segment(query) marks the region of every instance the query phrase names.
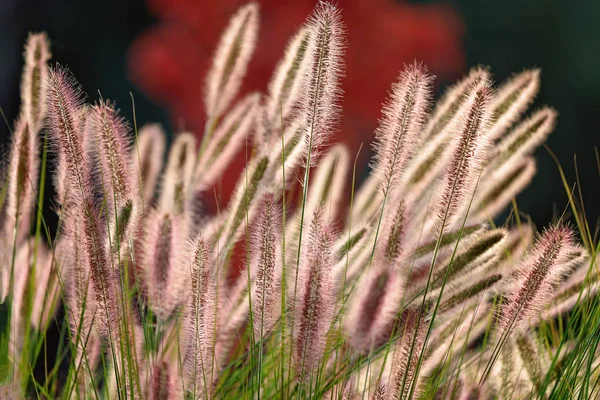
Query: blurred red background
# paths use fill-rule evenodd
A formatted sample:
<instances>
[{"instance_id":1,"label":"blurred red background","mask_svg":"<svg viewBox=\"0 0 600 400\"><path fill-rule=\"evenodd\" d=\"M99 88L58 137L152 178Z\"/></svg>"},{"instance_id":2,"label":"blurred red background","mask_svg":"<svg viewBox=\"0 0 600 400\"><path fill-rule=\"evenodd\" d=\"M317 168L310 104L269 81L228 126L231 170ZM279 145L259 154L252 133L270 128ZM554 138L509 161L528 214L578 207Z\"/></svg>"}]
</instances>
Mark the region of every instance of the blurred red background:
<instances>
[{"instance_id":1,"label":"blurred red background","mask_svg":"<svg viewBox=\"0 0 600 400\"><path fill-rule=\"evenodd\" d=\"M361 143L369 144L388 90L404 63L423 61L435 75L446 81L454 79L465 70L465 61L462 46L463 26L458 14L447 4L412 4L388 0L347 0L339 2L348 33L348 46L346 56L346 76L343 80L344 95L341 128L335 140L346 142L354 156ZM203 88L205 75L211 63L216 44L230 17L246 1L234 0L148 0L147 5L160 22L135 40L129 51L129 69L132 80L151 99L167 109L176 130L189 130L201 136L204 126ZM287 42L311 12L316 0L299 0L291 1L261 0L261 21L258 43L240 94L255 90L264 91L277 62L282 55ZM223 183L224 201L238 175L230 172ZM244 157L238 157L238 169L245 163ZM369 152L363 150L361 160L366 160Z\"/></svg>"}]
</instances>

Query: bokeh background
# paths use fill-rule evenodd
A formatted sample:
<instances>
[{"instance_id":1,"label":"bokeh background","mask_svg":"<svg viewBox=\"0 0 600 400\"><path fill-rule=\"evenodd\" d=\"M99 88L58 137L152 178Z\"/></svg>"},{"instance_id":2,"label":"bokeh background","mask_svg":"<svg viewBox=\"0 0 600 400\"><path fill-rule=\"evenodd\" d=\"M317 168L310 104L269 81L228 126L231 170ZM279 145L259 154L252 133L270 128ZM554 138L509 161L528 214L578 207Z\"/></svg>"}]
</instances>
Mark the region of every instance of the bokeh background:
<instances>
[{"instance_id":1,"label":"bokeh background","mask_svg":"<svg viewBox=\"0 0 600 400\"><path fill-rule=\"evenodd\" d=\"M405 62L423 61L437 77L436 92L438 96L448 84L461 76L473 65L490 65L497 83L526 67L542 68L542 87L534 106L551 105L559 111L559 123L547 144L562 164L570 184L574 182L576 161L588 219L593 228L597 226L600 213L600 169L594 149L600 142L600 2L595 0L568 2L559 0L497 1L448 0L440 1L338 0L349 28L345 113L337 140L344 140L355 151L361 142L369 143L387 89ZM18 112L22 46L29 31L47 31L51 39L53 60L71 68L91 101L102 96L116 101L125 117L132 121L131 92L134 98L138 124L159 121L171 132L182 130L201 131L204 119L202 107L202 81L217 40L229 17L243 1L236 0L0 0L0 105L10 125ZM314 6L315 0L262 0L262 23L260 39L244 90L264 89L275 63L282 53L286 41ZM531 185L518 198L520 209L530 215L538 227L547 224L566 207L567 201L558 170L547 149L542 148L537 152L538 173ZM9 128L0 120L0 147L5 149L9 139ZM369 153L362 151L364 167Z\"/></svg>"}]
</instances>

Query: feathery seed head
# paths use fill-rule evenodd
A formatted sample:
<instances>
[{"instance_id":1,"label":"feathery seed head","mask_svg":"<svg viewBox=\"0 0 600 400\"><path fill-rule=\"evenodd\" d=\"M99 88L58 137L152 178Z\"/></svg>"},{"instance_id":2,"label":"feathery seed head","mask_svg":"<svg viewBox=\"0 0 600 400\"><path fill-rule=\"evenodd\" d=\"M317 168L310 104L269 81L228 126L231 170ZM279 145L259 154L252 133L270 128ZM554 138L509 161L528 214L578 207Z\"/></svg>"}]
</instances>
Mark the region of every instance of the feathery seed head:
<instances>
[{"instance_id":1,"label":"feathery seed head","mask_svg":"<svg viewBox=\"0 0 600 400\"><path fill-rule=\"evenodd\" d=\"M404 297L406 280L400 270L393 265L383 261L375 264L364 274L358 284L356 291L352 295L345 320L345 326L349 342L356 351L367 352L376 348L389 339L390 330L401 309L402 301Z\"/></svg>"},{"instance_id":2,"label":"feathery seed head","mask_svg":"<svg viewBox=\"0 0 600 400\"><path fill-rule=\"evenodd\" d=\"M6 202L6 217L5 230L2 234L12 238L14 229L16 229L16 245L21 244L29 233L31 224L31 216L35 203L38 183L39 155L39 147L37 134L28 125L22 116L16 123L9 159L8 180L8 186Z\"/></svg>"},{"instance_id":3,"label":"feathery seed head","mask_svg":"<svg viewBox=\"0 0 600 400\"><path fill-rule=\"evenodd\" d=\"M519 160L514 158L514 162L508 163L499 168L490 174L485 174L481 180L471 207L469 218L470 221L481 221L488 220L499 214L522 190L528 186L536 172L536 166L535 159L529 157L525 157Z\"/></svg>"},{"instance_id":4,"label":"feathery seed head","mask_svg":"<svg viewBox=\"0 0 600 400\"><path fill-rule=\"evenodd\" d=\"M137 183L133 185L135 189L140 191L145 205L151 205L156 189L159 175L161 171L164 161L163 161L166 144L166 140L163 128L158 124L147 124L140 128L135 148L132 153L130 166L132 170L130 174L132 181Z\"/></svg>"},{"instance_id":5,"label":"feathery seed head","mask_svg":"<svg viewBox=\"0 0 600 400\"><path fill-rule=\"evenodd\" d=\"M336 128L339 119L340 111L339 103L341 98L340 78L343 74L343 58L345 46L345 30L339 10L332 4L320 2L316 7L307 24L312 39L307 46L307 55L310 59L310 66L306 71L298 113L303 120L304 156L308 167L312 157L317 157L319 149L325 145Z\"/></svg>"},{"instance_id":6,"label":"feathery seed head","mask_svg":"<svg viewBox=\"0 0 600 400\"><path fill-rule=\"evenodd\" d=\"M539 89L540 77L540 73L539 69L525 70L525 71L512 77L498 89L490 103L490 107L492 111L492 117L493 121L488 134L490 142L493 142L504 134L508 128L518 120L529 105L534 99Z\"/></svg>"},{"instance_id":7,"label":"feathery seed head","mask_svg":"<svg viewBox=\"0 0 600 400\"><path fill-rule=\"evenodd\" d=\"M301 91L307 71L311 64L311 57L306 53L309 46L309 41L313 40L311 36L311 31L308 27L303 26L288 43L283 59L278 63L268 88L269 95L266 105L267 118L272 127L276 128L281 124L281 120L286 121L301 97Z\"/></svg>"},{"instance_id":8,"label":"feathery seed head","mask_svg":"<svg viewBox=\"0 0 600 400\"><path fill-rule=\"evenodd\" d=\"M59 66L49 70L48 77L48 112L49 120L48 125L51 139L59 154L59 161L65 164L63 168L68 188L63 188L71 195L86 195L92 186L84 150L82 123L79 111L83 101L80 87L67 69Z\"/></svg>"},{"instance_id":9,"label":"feathery seed head","mask_svg":"<svg viewBox=\"0 0 600 400\"><path fill-rule=\"evenodd\" d=\"M205 98L206 112L209 120L215 120L219 118L236 95L246 72L247 65L254 50L258 33L259 15L259 4L252 2L240 8L230 21L228 26L222 36L214 57L213 65L206 78L206 91Z\"/></svg>"},{"instance_id":10,"label":"feathery seed head","mask_svg":"<svg viewBox=\"0 0 600 400\"><path fill-rule=\"evenodd\" d=\"M212 363L215 344L216 313L216 285L215 274L210 265L210 256L208 246L203 237L199 235L193 241L189 251L190 255L189 268L191 290L185 313L182 344L188 348L183 349L184 359L184 374L192 387L190 391L196 396L204 392L212 382Z\"/></svg>"},{"instance_id":11,"label":"feathery seed head","mask_svg":"<svg viewBox=\"0 0 600 400\"><path fill-rule=\"evenodd\" d=\"M491 168L498 168L502 165L512 163L516 160L520 160L523 156L531 154L537 147L545 141L554 128L557 115L556 111L548 107L544 107L516 126L509 135L502 139L494 149Z\"/></svg>"},{"instance_id":12,"label":"feathery seed head","mask_svg":"<svg viewBox=\"0 0 600 400\"><path fill-rule=\"evenodd\" d=\"M182 288L184 275L181 266L181 259L184 249L187 232L186 222L183 218L168 211L153 210L148 216L146 222L146 229L144 241L143 260L143 265L148 291L148 299L152 309L160 320L165 321L179 304L181 300Z\"/></svg>"},{"instance_id":13,"label":"feathery seed head","mask_svg":"<svg viewBox=\"0 0 600 400\"><path fill-rule=\"evenodd\" d=\"M259 112L260 95L257 93L252 93L241 100L228 112L221 123L217 127L199 161L194 171L196 190L203 190L212 186L221 175L225 172L227 167L233 158L246 141L255 127Z\"/></svg>"},{"instance_id":14,"label":"feathery seed head","mask_svg":"<svg viewBox=\"0 0 600 400\"><path fill-rule=\"evenodd\" d=\"M279 223L280 212L275 196L268 192L262 199L256 222L257 230L252 241L251 256L251 281L252 288L251 295L253 324L256 340L261 340L271 329L277 317L276 302L276 294L281 282L280 252L281 230Z\"/></svg>"},{"instance_id":15,"label":"feathery seed head","mask_svg":"<svg viewBox=\"0 0 600 400\"><path fill-rule=\"evenodd\" d=\"M123 118L119 116L113 103L101 100L91 108L89 116L92 131L95 135L97 148L92 150L97 157L104 176L109 177L104 182L104 188L109 210L114 210L113 201L117 206L121 206L133 197L133 188L129 172L130 148L128 133L128 128Z\"/></svg>"},{"instance_id":16,"label":"feathery seed head","mask_svg":"<svg viewBox=\"0 0 600 400\"><path fill-rule=\"evenodd\" d=\"M489 103L491 92L490 86L485 86L480 90L472 93L467 100L469 106L465 114L461 115L455 129L458 136L452 154L452 159L442 181L442 189L438 212L441 219L440 232L444 231L447 226L452 226L458 210L463 207L466 199L474 193L481 170L482 165L487 155L488 149L488 143L486 139L486 133L490 122Z\"/></svg>"},{"instance_id":17,"label":"feathery seed head","mask_svg":"<svg viewBox=\"0 0 600 400\"><path fill-rule=\"evenodd\" d=\"M50 52L50 44L46 33L30 33L26 44L24 53L25 65L23 70L21 90L21 99L24 116L30 129L35 133L40 132L46 116L47 106L46 100L48 87L48 67L47 62L52 56Z\"/></svg>"},{"instance_id":18,"label":"feathery seed head","mask_svg":"<svg viewBox=\"0 0 600 400\"><path fill-rule=\"evenodd\" d=\"M409 309L403 313L403 317L399 324L402 332L401 338L394 347L392 359L392 367L386 391L386 395L387 399L403 399L408 398L411 393L416 397L420 396L421 380L416 374L420 352L412 349L419 349L423 346L428 325L423 316L419 316L419 312L415 309Z\"/></svg>"},{"instance_id":19,"label":"feathery seed head","mask_svg":"<svg viewBox=\"0 0 600 400\"><path fill-rule=\"evenodd\" d=\"M507 289L507 303L501 313L503 327L506 332L523 328L547 304L551 297L552 288L561 278L569 264L569 256L579 247L575 244L573 231L568 227L561 225L557 225L545 230L538 238L521 264L521 268L515 272Z\"/></svg>"},{"instance_id":20,"label":"feathery seed head","mask_svg":"<svg viewBox=\"0 0 600 400\"><path fill-rule=\"evenodd\" d=\"M324 356L325 347L328 333L334 311L334 289L332 279L333 253L331 247L333 240L333 232L324 219L324 210L320 207L315 210L311 220L309 238L304 242L300 267L298 274L299 288L295 305L295 319L297 326L294 332L294 363L298 381L304 381L315 372Z\"/></svg>"},{"instance_id":21,"label":"feathery seed head","mask_svg":"<svg viewBox=\"0 0 600 400\"><path fill-rule=\"evenodd\" d=\"M189 208L188 199L194 169L196 162L196 141L194 135L187 133L182 133L177 136L170 150L166 167L164 172L158 205L159 209L166 211L171 211L176 214L181 214Z\"/></svg>"},{"instance_id":22,"label":"feathery seed head","mask_svg":"<svg viewBox=\"0 0 600 400\"><path fill-rule=\"evenodd\" d=\"M377 129L374 145L375 154L374 165L374 171L378 177L381 190L386 194L397 185L406 165L411 158L419 141L419 137L426 119L432 96L432 85L433 77L429 74L424 66L415 63L407 67L401 72L397 83L392 84L392 91L383 108L383 116Z\"/></svg>"},{"instance_id":23,"label":"feathery seed head","mask_svg":"<svg viewBox=\"0 0 600 400\"><path fill-rule=\"evenodd\" d=\"M438 101L432 115L425 128L422 137L423 141L433 137L444 131L446 127L455 117L461 106L468 98L472 90L478 87L483 83L489 80L491 76L488 70L480 67L472 68L467 76L447 90L442 99Z\"/></svg>"}]
</instances>

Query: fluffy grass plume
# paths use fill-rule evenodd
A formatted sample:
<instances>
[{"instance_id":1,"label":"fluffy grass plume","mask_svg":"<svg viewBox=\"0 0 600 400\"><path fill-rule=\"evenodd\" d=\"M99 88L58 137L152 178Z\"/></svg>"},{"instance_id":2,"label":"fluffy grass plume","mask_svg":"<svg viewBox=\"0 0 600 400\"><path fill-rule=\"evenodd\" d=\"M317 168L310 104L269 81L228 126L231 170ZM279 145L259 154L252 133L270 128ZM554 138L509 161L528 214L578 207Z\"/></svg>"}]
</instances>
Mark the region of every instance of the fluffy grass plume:
<instances>
[{"instance_id":1,"label":"fluffy grass plume","mask_svg":"<svg viewBox=\"0 0 600 400\"><path fill-rule=\"evenodd\" d=\"M477 66L433 104L433 78L419 62L402 67L384 103L374 142L370 176L360 183L358 157L341 144L327 147L340 115L346 33L340 8L321 1L288 45L265 92L237 96L249 61L257 42L260 8L253 2L235 12L218 45L205 88L206 128L201 143L190 132L176 132L167 152L167 135L160 125L129 123L113 102L103 99L90 106L71 72L59 65L49 66L50 46L45 34L31 34L25 47L21 113L16 120L0 192L0 398L150 399L275 398L388 399L598 398L600 356L597 244L574 189L563 179L572 209L539 233L514 200L535 176L535 152L555 127L556 111L545 107L526 115L540 85L540 71L527 69L494 88L490 70ZM222 202L218 184L240 153L247 160L230 200ZM44 203L49 201L60 222L54 232L46 222ZM44 183L51 174L56 196L48 200ZM580 232L565 221L571 214ZM218 204L214 212L203 204Z\"/></svg>"}]
</instances>

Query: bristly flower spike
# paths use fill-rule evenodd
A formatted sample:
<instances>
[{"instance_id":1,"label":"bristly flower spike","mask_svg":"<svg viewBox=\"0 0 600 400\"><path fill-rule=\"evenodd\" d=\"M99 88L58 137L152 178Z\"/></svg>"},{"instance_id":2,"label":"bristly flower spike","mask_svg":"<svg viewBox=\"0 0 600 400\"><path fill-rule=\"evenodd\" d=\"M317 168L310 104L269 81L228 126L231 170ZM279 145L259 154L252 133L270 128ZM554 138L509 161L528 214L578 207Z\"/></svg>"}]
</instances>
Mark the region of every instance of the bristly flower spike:
<instances>
[{"instance_id":1,"label":"bristly flower spike","mask_svg":"<svg viewBox=\"0 0 600 400\"><path fill-rule=\"evenodd\" d=\"M529 320L544 309L552 297L553 287L561 280L566 268L570 265L569 258L578 248L574 241L574 232L569 228L561 225L557 225L547 229L540 235L522 263L522 267L516 271L510 283L507 283L507 302L501 314L502 325L504 329L504 336L513 331L518 331L527 326Z\"/></svg>"},{"instance_id":2,"label":"bristly flower spike","mask_svg":"<svg viewBox=\"0 0 600 400\"><path fill-rule=\"evenodd\" d=\"M6 219L4 235L7 239L10 247L14 244L17 246L25 240L31 228L31 216L35 205L38 182L39 156L39 147L37 133L30 129L23 116L16 122L10 154L8 176L8 187L6 203ZM13 233L15 240L13 244Z\"/></svg>"},{"instance_id":3,"label":"bristly flower spike","mask_svg":"<svg viewBox=\"0 0 600 400\"><path fill-rule=\"evenodd\" d=\"M333 241L333 232L324 220L323 209L319 208L314 212L310 225L310 233L307 240L303 244L303 254L298 278L299 282L298 294L294 310L297 327L293 333L293 356L297 379L302 382L316 372L324 355L328 333L334 312L335 300L335 294L332 280L333 252L331 248Z\"/></svg>"},{"instance_id":4,"label":"bristly flower spike","mask_svg":"<svg viewBox=\"0 0 600 400\"><path fill-rule=\"evenodd\" d=\"M488 141L493 142L502 137L505 132L519 119L525 110L534 99L538 92L540 80L540 73L539 69L525 70L525 71L512 77L498 89L490 103L490 107L492 111L492 122L491 127L488 133Z\"/></svg>"},{"instance_id":5,"label":"bristly flower spike","mask_svg":"<svg viewBox=\"0 0 600 400\"><path fill-rule=\"evenodd\" d=\"M130 164L130 146L127 126L111 102L101 100L91 108L89 115L92 130L96 137L97 148L91 150L98 159L103 176L107 178L103 180L104 194L110 211L114 209L113 202L120 208L128 200L132 200L133 192L131 178L129 174Z\"/></svg>"},{"instance_id":6,"label":"bristly flower spike","mask_svg":"<svg viewBox=\"0 0 600 400\"><path fill-rule=\"evenodd\" d=\"M340 114L340 108L339 104L341 97L340 79L343 74L343 58L345 46L345 29L338 9L332 4L320 2L316 7L307 24L312 39L307 48L307 55L310 59L310 67L306 69L302 97L300 101L298 115L303 119L305 162L306 166L310 168L311 159L317 157L319 149L325 145L334 131L338 122Z\"/></svg>"},{"instance_id":7,"label":"bristly flower spike","mask_svg":"<svg viewBox=\"0 0 600 400\"><path fill-rule=\"evenodd\" d=\"M401 263L405 255L406 217L406 207L401 200L398 205L391 212L383 230L381 239L377 243L373 264L364 274L358 284L357 290L351 298L346 319L346 330L349 342L357 351L366 352L379 345L389 338L391 323L397 316L404 298L407 272L401 269Z\"/></svg>"},{"instance_id":8,"label":"bristly flower spike","mask_svg":"<svg viewBox=\"0 0 600 400\"><path fill-rule=\"evenodd\" d=\"M181 133L176 138L170 150L168 159L161 184L160 196L158 202L158 209L165 211L170 211L176 214L180 214L188 210L188 195L191 194L190 187L194 169L196 162L196 141L194 136L189 133Z\"/></svg>"},{"instance_id":9,"label":"bristly flower spike","mask_svg":"<svg viewBox=\"0 0 600 400\"><path fill-rule=\"evenodd\" d=\"M472 205L469 217L469 221L485 221L500 213L531 181L536 172L536 161L531 157L525 157L509 164L504 165L489 176L487 176L481 181Z\"/></svg>"},{"instance_id":10,"label":"bristly flower spike","mask_svg":"<svg viewBox=\"0 0 600 400\"><path fill-rule=\"evenodd\" d=\"M492 89L488 86L484 86L481 90L472 93L468 100L469 106L464 115L460 116L455 130L458 136L454 145L450 164L445 172L441 182L442 187L439 201L436 205L440 217L439 234L443 233L446 227L454 225L457 213L473 194L476 188L483 164L487 156L488 146L486 135L490 120L489 103Z\"/></svg>"},{"instance_id":11,"label":"bristly flower spike","mask_svg":"<svg viewBox=\"0 0 600 400\"><path fill-rule=\"evenodd\" d=\"M182 216L167 211L153 210L147 218L145 237L143 243L143 263L150 307L161 321L167 320L175 308L180 304L181 300L184 275L180 267L184 250L184 243L187 238L187 230L186 222Z\"/></svg>"},{"instance_id":12,"label":"bristly flower spike","mask_svg":"<svg viewBox=\"0 0 600 400\"><path fill-rule=\"evenodd\" d=\"M253 93L240 100L226 115L216 129L200 158L195 168L194 175L194 184L196 190L204 190L212 186L224 172L233 158L244 145L247 139L255 127L255 123L258 116L259 110L260 95L257 93Z\"/></svg>"},{"instance_id":13,"label":"bristly flower spike","mask_svg":"<svg viewBox=\"0 0 600 400\"><path fill-rule=\"evenodd\" d=\"M78 195L89 196L90 190L92 186L87 163L84 152L82 123L80 117L80 108L82 104L82 95L78 84L68 71L62 67L51 68L48 75L48 108L50 136L59 154L59 159L64 165L63 170L67 184L60 184L70 195Z\"/></svg>"},{"instance_id":14,"label":"bristly flower spike","mask_svg":"<svg viewBox=\"0 0 600 400\"><path fill-rule=\"evenodd\" d=\"M429 75L425 67L416 63L407 67L401 72L397 83L392 84L392 91L390 97L383 106L383 116L376 131L374 146L375 153L374 166L374 172L378 177L380 188L385 195L397 185L408 161L412 156L418 143L420 134L430 106L433 76Z\"/></svg>"},{"instance_id":15,"label":"bristly flower spike","mask_svg":"<svg viewBox=\"0 0 600 400\"><path fill-rule=\"evenodd\" d=\"M149 210L155 195L159 176L164 162L163 158L165 153L166 141L164 130L159 124L149 124L142 127L139 132L136 146L131 155L132 162L130 163L131 169L130 173L136 190L139 190L142 196L145 210Z\"/></svg>"},{"instance_id":16,"label":"bristly flower spike","mask_svg":"<svg viewBox=\"0 0 600 400\"><path fill-rule=\"evenodd\" d=\"M254 50L258 33L259 15L259 7L257 3L252 2L240 8L231 19L227 28L222 36L214 57L213 65L207 76L205 100L207 114L209 121L216 121L222 114L236 95L246 72L247 65Z\"/></svg>"},{"instance_id":17,"label":"bristly flower spike","mask_svg":"<svg viewBox=\"0 0 600 400\"><path fill-rule=\"evenodd\" d=\"M30 33L24 50L25 65L23 70L21 92L22 111L28 126L34 133L38 133L43 126L47 111L48 71L48 61L52 56L50 52L50 44L46 33Z\"/></svg>"},{"instance_id":18,"label":"bristly flower spike","mask_svg":"<svg viewBox=\"0 0 600 400\"><path fill-rule=\"evenodd\" d=\"M285 125L289 122L288 118L301 97L301 91L307 71L311 64L311 57L307 55L307 50L312 39L310 29L304 25L295 35L288 44L283 58L277 65L268 87L269 96L266 102L266 108L268 123L275 129L280 127L282 119Z\"/></svg>"},{"instance_id":19,"label":"bristly flower spike","mask_svg":"<svg viewBox=\"0 0 600 400\"><path fill-rule=\"evenodd\" d=\"M465 102L473 88L490 79L490 73L485 69L478 67L472 69L467 76L457 83L449 88L445 93L442 99L438 101L431 117L427 123L422 136L422 141L428 141L442 132L455 117L460 108L462 103Z\"/></svg>"},{"instance_id":20,"label":"bristly flower spike","mask_svg":"<svg viewBox=\"0 0 600 400\"><path fill-rule=\"evenodd\" d=\"M252 322L256 341L260 340L269 333L278 316L276 305L277 298L276 294L281 284L281 253L280 249L281 231L279 220L281 214L275 196L271 193L266 193L262 199L256 223L257 231L254 235L251 251L251 290L250 297L252 308Z\"/></svg>"},{"instance_id":21,"label":"bristly flower spike","mask_svg":"<svg viewBox=\"0 0 600 400\"><path fill-rule=\"evenodd\" d=\"M186 305L185 314L182 343L188 348L183 349L184 358L184 373L191 386L190 390L195 398L204 393L212 383L213 367L213 358L216 336L216 287L215 272L211 269L209 247L200 234L194 240L190 249L189 271L190 293L189 300Z\"/></svg>"},{"instance_id":22,"label":"bristly flower spike","mask_svg":"<svg viewBox=\"0 0 600 400\"><path fill-rule=\"evenodd\" d=\"M413 349L418 349L422 347L425 339L425 335L428 324L423 316L419 316L417 309L410 309L405 312L400 325L402 329L402 334L393 350L391 370L386 390L386 399L392 400L396 400L412 398L418 398L421 391L421 379L416 375L419 356L418 352L414 352Z\"/></svg>"},{"instance_id":23,"label":"bristly flower spike","mask_svg":"<svg viewBox=\"0 0 600 400\"><path fill-rule=\"evenodd\" d=\"M503 165L512 161L521 159L523 156L531 154L535 149L545 141L554 128L557 115L556 111L548 107L544 107L519 124L504 138L495 147L491 159L490 168L498 168Z\"/></svg>"},{"instance_id":24,"label":"bristly flower spike","mask_svg":"<svg viewBox=\"0 0 600 400\"><path fill-rule=\"evenodd\" d=\"M95 158L102 172L102 186L111 232L110 243L113 253L120 249L121 254L125 254L122 248L127 246L127 242L137 225L137 216L140 210L140 199L134 186L134 182L130 173L131 152L127 126L125 122L119 115L113 104L100 100L90 111L88 117L92 132L90 134L95 136L93 148L89 150Z\"/></svg>"}]
</instances>

